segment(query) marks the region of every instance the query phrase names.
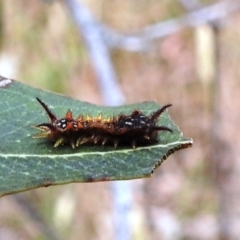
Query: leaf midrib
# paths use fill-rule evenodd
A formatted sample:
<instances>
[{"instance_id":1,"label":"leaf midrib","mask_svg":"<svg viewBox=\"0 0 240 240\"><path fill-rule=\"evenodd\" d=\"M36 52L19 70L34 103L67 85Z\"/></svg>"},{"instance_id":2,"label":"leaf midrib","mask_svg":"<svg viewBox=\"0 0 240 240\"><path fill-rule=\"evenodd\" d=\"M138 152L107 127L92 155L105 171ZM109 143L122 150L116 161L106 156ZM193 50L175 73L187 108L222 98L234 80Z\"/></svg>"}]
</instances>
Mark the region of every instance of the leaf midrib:
<instances>
[{"instance_id":1,"label":"leaf midrib","mask_svg":"<svg viewBox=\"0 0 240 240\"><path fill-rule=\"evenodd\" d=\"M138 151L146 149L148 150L158 148L166 148L173 145L174 146L175 145L182 144L180 145L189 144L189 140L185 140L187 141L177 141L166 144L160 144L151 146L147 146L139 147L136 149L129 149L115 150L104 152L82 152L67 154L0 154L0 157L7 158L15 157L22 158L38 157L39 158L53 158L51 159L62 157L66 158L75 157L79 157L93 155L100 155L104 156L104 155L121 153L128 154L126 153Z\"/></svg>"}]
</instances>

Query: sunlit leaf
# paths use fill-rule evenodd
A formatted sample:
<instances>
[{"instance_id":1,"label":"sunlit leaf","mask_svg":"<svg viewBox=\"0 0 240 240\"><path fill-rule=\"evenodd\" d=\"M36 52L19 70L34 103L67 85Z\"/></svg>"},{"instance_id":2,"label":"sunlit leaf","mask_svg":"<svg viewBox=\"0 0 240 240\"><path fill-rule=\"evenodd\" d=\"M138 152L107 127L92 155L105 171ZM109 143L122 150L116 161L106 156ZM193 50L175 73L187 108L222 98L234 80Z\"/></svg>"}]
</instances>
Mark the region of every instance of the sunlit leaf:
<instances>
[{"instance_id":1,"label":"sunlit leaf","mask_svg":"<svg viewBox=\"0 0 240 240\"><path fill-rule=\"evenodd\" d=\"M36 99L38 97L48 104L51 109L59 118L64 116L67 110L71 109L76 118L79 114L88 114L91 116L98 116L101 112L103 116L110 116L117 115L121 113L129 114L135 109L139 109L145 114L150 114L161 106L154 102L147 102L117 107L108 107L98 106L84 102L77 101L70 98L36 89L9 79L0 77L0 196L12 193L40 187L75 182L87 182L131 179L149 177L157 166L171 154L175 151L192 145L192 139L185 139L180 131L170 118L167 112L164 112L159 119L159 125L163 125L169 127L174 133L166 132L159 133L159 143L134 149L130 146L120 146L116 149L112 146L100 146L82 145L74 150L69 146L53 147L53 143L45 139L33 139L32 136L37 132L31 126L48 121L48 118Z\"/></svg>"}]
</instances>

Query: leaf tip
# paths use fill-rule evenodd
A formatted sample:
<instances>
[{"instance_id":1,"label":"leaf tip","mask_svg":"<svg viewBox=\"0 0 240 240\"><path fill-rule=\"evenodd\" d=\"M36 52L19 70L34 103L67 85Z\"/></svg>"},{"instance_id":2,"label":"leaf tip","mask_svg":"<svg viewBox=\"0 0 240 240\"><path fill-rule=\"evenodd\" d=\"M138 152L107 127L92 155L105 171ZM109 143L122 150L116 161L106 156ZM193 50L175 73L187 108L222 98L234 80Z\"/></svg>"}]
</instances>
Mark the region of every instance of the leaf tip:
<instances>
[{"instance_id":1,"label":"leaf tip","mask_svg":"<svg viewBox=\"0 0 240 240\"><path fill-rule=\"evenodd\" d=\"M193 139L188 139L184 140L178 145L169 150L160 160L156 163L151 172L151 176L154 173L155 169L159 167L162 163L165 160L172 154L177 151L183 149L187 148L192 147L193 143Z\"/></svg>"}]
</instances>

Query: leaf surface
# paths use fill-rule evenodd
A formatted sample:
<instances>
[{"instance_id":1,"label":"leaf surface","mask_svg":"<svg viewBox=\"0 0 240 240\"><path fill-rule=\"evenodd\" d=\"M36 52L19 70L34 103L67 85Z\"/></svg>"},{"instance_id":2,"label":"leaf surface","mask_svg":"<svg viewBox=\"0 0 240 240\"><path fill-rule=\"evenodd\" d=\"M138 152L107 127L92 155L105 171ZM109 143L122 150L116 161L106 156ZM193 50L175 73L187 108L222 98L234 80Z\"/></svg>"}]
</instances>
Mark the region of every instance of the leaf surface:
<instances>
[{"instance_id":1,"label":"leaf surface","mask_svg":"<svg viewBox=\"0 0 240 240\"><path fill-rule=\"evenodd\" d=\"M48 122L48 118L42 108L36 100L36 96L43 100L57 117L62 118L70 108L76 118L79 114L88 114L93 117L101 114L106 117L115 116L119 115L120 113L129 114L135 109L141 110L145 114L150 114L161 107L155 102L147 102L117 107L109 107L97 106L89 103L77 101L67 97L56 94L43 91L0 76L0 196L13 193L40 187L75 182L87 182L117 180L123 180L148 177L153 173L154 169L158 166L174 151L192 146L192 140L184 138L182 133L170 118L167 111L162 114L157 124L166 126L173 130L173 133L163 132L159 134L159 143L134 149L129 146L120 146L116 149L112 146L103 146L82 145L74 150L69 146L53 147L53 143L45 139L35 139L31 137L39 132L30 127L44 122Z\"/></svg>"}]
</instances>

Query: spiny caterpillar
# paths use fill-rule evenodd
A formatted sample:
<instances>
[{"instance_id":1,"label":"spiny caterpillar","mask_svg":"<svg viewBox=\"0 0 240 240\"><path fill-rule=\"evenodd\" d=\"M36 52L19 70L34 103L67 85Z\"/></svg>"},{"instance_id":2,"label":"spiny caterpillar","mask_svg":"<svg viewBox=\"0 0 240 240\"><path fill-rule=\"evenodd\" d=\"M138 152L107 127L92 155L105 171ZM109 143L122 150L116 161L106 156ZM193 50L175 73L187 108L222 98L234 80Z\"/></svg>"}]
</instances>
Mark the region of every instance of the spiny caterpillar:
<instances>
[{"instance_id":1,"label":"spiny caterpillar","mask_svg":"<svg viewBox=\"0 0 240 240\"><path fill-rule=\"evenodd\" d=\"M118 144L131 144L134 149L137 144L142 145L146 145L158 142L157 139L157 135L159 131L164 131L173 132L170 128L163 126L158 126L157 121L160 116L171 104L166 105L154 112L149 116L144 115L141 111L135 110L129 115L119 114L121 115L107 118L103 118L101 115L92 118L87 115L87 116L80 115L78 118L74 119L70 110L66 113L65 117L59 119L53 114L45 103L38 98L36 98L46 112L50 120L50 123L43 123L34 127L41 131L35 138L47 138L52 141L55 142L54 147L58 147L60 145L69 144L74 148L85 143L91 143L95 144L100 143L104 145L107 143L112 143L116 149Z\"/></svg>"}]
</instances>

